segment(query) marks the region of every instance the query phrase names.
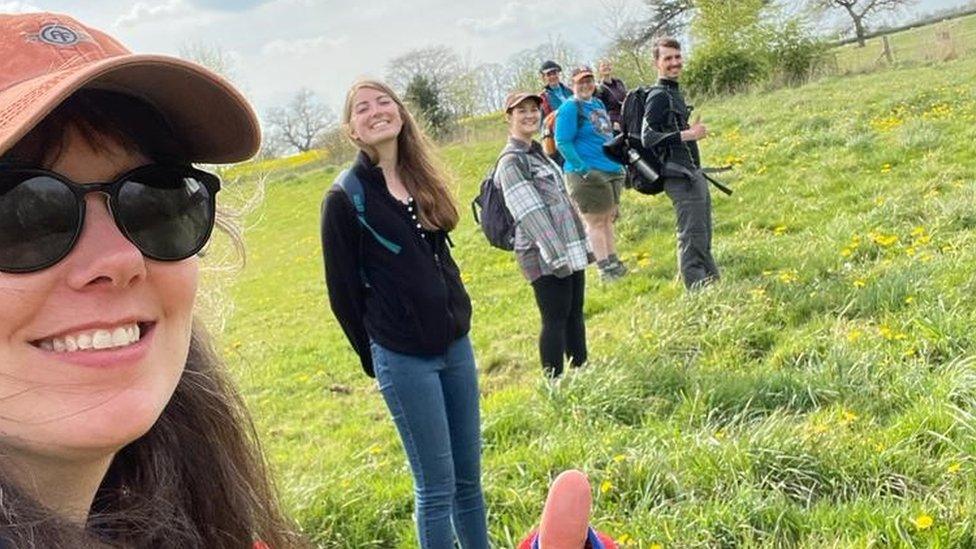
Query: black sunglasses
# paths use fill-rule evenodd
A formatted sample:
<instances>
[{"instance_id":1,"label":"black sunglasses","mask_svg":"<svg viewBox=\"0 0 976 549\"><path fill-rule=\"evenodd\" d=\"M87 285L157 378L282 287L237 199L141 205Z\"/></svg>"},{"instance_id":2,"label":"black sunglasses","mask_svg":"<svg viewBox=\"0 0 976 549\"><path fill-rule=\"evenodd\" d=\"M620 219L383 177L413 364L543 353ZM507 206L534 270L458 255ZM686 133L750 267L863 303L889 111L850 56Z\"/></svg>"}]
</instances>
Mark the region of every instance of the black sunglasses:
<instances>
[{"instance_id":1,"label":"black sunglasses","mask_svg":"<svg viewBox=\"0 0 976 549\"><path fill-rule=\"evenodd\" d=\"M220 188L220 180L216 175L184 165L149 164L135 169L108 183L78 184L55 172L9 164L0 164L0 271L15 273L38 271L54 265L68 255L80 236L86 213L85 196L93 192L106 194L108 206L119 229L147 258L163 261L179 261L198 253L208 241L215 222L215 196Z\"/></svg>"}]
</instances>

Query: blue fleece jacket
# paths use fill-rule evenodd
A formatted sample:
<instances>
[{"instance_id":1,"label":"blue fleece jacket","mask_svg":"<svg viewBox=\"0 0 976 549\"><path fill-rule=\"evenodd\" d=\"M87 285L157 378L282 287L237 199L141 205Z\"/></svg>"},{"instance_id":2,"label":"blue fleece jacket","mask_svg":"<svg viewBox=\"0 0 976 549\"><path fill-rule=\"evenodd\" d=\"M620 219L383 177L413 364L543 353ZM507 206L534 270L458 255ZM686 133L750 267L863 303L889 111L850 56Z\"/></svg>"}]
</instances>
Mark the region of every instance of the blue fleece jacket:
<instances>
[{"instance_id":1,"label":"blue fleece jacket","mask_svg":"<svg viewBox=\"0 0 976 549\"><path fill-rule=\"evenodd\" d=\"M561 106L556 116L555 127L555 139L557 148L565 159L564 172L584 173L592 169L608 172L617 173L622 171L621 165L607 157L603 150L603 144L612 138L612 126L604 104L598 99L594 97L586 101L574 99L568 100ZM578 124L580 105L583 113L582 124Z\"/></svg>"}]
</instances>

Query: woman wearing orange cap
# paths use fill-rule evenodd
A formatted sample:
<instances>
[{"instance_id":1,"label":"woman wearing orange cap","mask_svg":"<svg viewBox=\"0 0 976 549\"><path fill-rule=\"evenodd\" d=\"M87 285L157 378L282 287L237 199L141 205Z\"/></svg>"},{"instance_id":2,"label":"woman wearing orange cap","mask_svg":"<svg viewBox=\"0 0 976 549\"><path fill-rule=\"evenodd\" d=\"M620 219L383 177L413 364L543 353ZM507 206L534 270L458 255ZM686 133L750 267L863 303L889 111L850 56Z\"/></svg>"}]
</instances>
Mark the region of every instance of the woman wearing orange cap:
<instances>
[{"instance_id":1,"label":"woman wearing orange cap","mask_svg":"<svg viewBox=\"0 0 976 549\"><path fill-rule=\"evenodd\" d=\"M0 267L0 546L18 547L116 547L242 548L256 544L279 549L303 545L281 514L247 412L217 358L202 326L194 320L199 250L206 245L215 223L219 178L192 166L191 162L227 162L248 159L259 147L258 123L246 101L221 78L196 65L168 57L132 55L115 40L68 17L50 14L0 15Z\"/></svg>"}]
</instances>

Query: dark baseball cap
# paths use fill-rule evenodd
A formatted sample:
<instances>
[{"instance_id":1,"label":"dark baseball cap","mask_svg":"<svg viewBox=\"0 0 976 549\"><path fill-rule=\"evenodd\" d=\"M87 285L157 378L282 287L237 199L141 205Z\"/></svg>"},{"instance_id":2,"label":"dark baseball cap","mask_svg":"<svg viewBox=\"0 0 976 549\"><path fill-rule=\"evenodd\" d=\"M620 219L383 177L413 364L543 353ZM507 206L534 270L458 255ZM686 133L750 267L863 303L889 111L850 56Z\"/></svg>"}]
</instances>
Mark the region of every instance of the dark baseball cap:
<instances>
[{"instance_id":1,"label":"dark baseball cap","mask_svg":"<svg viewBox=\"0 0 976 549\"><path fill-rule=\"evenodd\" d=\"M559 64L551 60L547 60L541 65L540 69L540 73L545 74L554 70L561 72L563 68Z\"/></svg>"}]
</instances>

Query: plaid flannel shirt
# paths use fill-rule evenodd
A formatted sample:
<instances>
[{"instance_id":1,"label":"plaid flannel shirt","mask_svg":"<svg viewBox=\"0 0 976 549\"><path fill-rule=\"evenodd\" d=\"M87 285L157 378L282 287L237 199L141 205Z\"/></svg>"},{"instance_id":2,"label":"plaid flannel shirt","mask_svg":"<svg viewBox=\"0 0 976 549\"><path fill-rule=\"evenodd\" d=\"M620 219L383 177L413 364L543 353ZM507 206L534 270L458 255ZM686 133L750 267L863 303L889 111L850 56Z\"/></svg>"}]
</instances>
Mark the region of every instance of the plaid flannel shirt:
<instances>
[{"instance_id":1,"label":"plaid flannel shirt","mask_svg":"<svg viewBox=\"0 0 976 549\"><path fill-rule=\"evenodd\" d=\"M502 152L517 152L503 157L498 164L495 180L501 187L506 204L516 223L515 236L515 256L523 275L531 282L544 275L567 276L573 272L585 269L591 260L583 224L565 189L561 171L543 152L540 144L534 141L530 145L511 137Z\"/></svg>"}]
</instances>

